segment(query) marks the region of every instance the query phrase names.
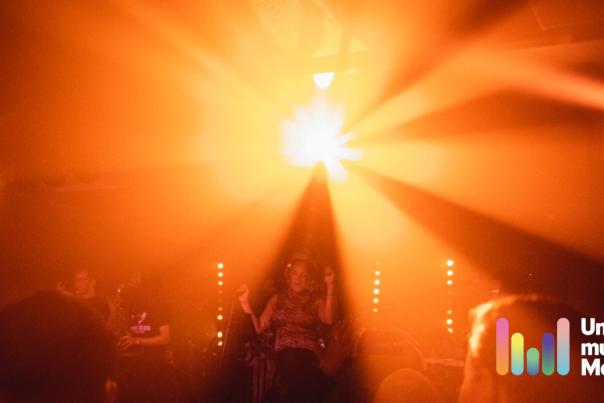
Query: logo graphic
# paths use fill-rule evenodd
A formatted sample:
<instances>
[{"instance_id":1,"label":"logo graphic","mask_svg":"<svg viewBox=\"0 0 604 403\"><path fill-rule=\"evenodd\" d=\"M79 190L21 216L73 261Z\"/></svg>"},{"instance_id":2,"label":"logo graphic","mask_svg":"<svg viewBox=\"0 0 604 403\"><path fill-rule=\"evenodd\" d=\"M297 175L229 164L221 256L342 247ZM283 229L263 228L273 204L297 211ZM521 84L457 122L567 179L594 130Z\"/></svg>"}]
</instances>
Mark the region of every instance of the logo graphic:
<instances>
[{"instance_id":1,"label":"logo graphic","mask_svg":"<svg viewBox=\"0 0 604 403\"><path fill-rule=\"evenodd\" d=\"M499 318L496 323L496 372L500 375L508 375L511 365L511 373L517 376L524 373L525 352L524 337L522 333L516 332L509 338L509 321L505 318ZM568 319L560 318L557 322L557 341L552 333L545 333L542 338L541 372L548 376L553 374L556 365L558 375L567 375L570 370L570 324ZM540 365L540 351L536 348L529 348L526 352L526 370L529 375L535 375L539 373Z\"/></svg>"},{"instance_id":2,"label":"logo graphic","mask_svg":"<svg viewBox=\"0 0 604 403\"><path fill-rule=\"evenodd\" d=\"M148 312L143 312L138 314L138 320L137 325L141 325L144 320L146 319L147 313Z\"/></svg>"}]
</instances>

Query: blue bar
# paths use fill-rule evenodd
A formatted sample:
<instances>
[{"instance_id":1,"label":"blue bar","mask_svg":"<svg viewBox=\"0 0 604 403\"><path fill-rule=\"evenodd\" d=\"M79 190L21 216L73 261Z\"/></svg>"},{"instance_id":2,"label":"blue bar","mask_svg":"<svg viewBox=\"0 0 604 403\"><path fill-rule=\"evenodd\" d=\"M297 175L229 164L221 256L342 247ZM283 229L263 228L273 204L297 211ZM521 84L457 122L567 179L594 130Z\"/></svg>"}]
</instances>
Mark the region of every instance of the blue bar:
<instances>
[{"instance_id":1,"label":"blue bar","mask_svg":"<svg viewBox=\"0 0 604 403\"><path fill-rule=\"evenodd\" d=\"M544 333L542 340L542 373L549 376L553 374L555 369L555 360L554 356L555 344L555 336L551 333Z\"/></svg>"}]
</instances>

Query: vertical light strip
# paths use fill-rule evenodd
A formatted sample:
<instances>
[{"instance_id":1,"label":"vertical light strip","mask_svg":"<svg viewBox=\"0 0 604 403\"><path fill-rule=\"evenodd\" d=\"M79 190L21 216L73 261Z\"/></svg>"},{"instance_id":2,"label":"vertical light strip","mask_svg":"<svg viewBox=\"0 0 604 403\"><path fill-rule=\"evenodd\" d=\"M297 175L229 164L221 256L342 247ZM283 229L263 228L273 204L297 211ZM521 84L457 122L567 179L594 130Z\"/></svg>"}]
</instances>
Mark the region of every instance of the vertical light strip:
<instances>
[{"instance_id":1,"label":"vertical light strip","mask_svg":"<svg viewBox=\"0 0 604 403\"><path fill-rule=\"evenodd\" d=\"M496 372L500 375L506 375L509 371L510 350L509 349L509 321L505 318L499 318L496 323Z\"/></svg>"},{"instance_id":2,"label":"vertical light strip","mask_svg":"<svg viewBox=\"0 0 604 403\"><path fill-rule=\"evenodd\" d=\"M544 333L542 340L542 373L545 375L552 375L554 372L554 349L555 339L553 333Z\"/></svg>"},{"instance_id":3,"label":"vertical light strip","mask_svg":"<svg viewBox=\"0 0 604 403\"><path fill-rule=\"evenodd\" d=\"M564 318L560 318L557 323L557 370L558 374L563 375L567 375L570 370L570 324L568 319Z\"/></svg>"},{"instance_id":4,"label":"vertical light strip","mask_svg":"<svg viewBox=\"0 0 604 403\"><path fill-rule=\"evenodd\" d=\"M378 307L378 303L380 302L379 298L381 281L380 279L381 271L381 264L379 261L375 263L375 269L374 273L375 277L373 281L373 287L374 285L373 294L373 304L374 304L372 309L373 313L378 313L379 309Z\"/></svg>"},{"instance_id":5,"label":"vertical light strip","mask_svg":"<svg viewBox=\"0 0 604 403\"><path fill-rule=\"evenodd\" d=\"M217 346L222 347L224 343L223 338L224 335L222 330L223 310L222 303L223 305L223 297L224 275L224 265L221 261L216 265L218 279L217 283L218 287L218 303L217 326Z\"/></svg>"},{"instance_id":6,"label":"vertical light strip","mask_svg":"<svg viewBox=\"0 0 604 403\"><path fill-rule=\"evenodd\" d=\"M539 350L535 348L529 348L527 352L527 373L530 375L535 375L539 373Z\"/></svg>"},{"instance_id":7,"label":"vertical light strip","mask_svg":"<svg viewBox=\"0 0 604 403\"><path fill-rule=\"evenodd\" d=\"M514 333L511 338L511 370L514 375L521 375L524 370L524 336L520 333Z\"/></svg>"},{"instance_id":8,"label":"vertical light strip","mask_svg":"<svg viewBox=\"0 0 604 403\"><path fill-rule=\"evenodd\" d=\"M452 307L453 304L452 289L447 290L447 303L448 308L446 312L447 316L446 320L447 330L449 334L453 334L454 330L453 325L454 322L452 316L453 312ZM446 265L448 268L445 273L447 279L446 284L449 286L453 285L453 279L454 271L452 268L455 263L452 259L447 259Z\"/></svg>"}]
</instances>

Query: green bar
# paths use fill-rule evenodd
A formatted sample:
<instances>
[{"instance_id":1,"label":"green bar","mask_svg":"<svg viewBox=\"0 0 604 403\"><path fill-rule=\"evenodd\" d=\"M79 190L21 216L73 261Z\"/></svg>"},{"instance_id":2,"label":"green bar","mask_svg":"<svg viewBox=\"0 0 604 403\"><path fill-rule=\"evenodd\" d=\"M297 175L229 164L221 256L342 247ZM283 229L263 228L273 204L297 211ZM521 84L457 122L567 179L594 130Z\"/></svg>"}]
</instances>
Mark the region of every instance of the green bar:
<instances>
[{"instance_id":1,"label":"green bar","mask_svg":"<svg viewBox=\"0 0 604 403\"><path fill-rule=\"evenodd\" d=\"M539 373L539 350L535 348L530 348L527 352L527 373L530 375L535 375Z\"/></svg>"}]
</instances>

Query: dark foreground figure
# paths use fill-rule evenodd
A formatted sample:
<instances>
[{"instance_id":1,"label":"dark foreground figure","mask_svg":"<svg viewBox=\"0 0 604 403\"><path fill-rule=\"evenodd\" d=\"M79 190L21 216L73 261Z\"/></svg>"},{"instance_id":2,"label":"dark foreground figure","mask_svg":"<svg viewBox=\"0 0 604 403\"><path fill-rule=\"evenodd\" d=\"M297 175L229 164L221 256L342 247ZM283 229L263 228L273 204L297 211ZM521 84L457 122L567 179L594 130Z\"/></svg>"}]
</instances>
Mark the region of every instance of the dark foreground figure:
<instances>
[{"instance_id":1,"label":"dark foreground figure","mask_svg":"<svg viewBox=\"0 0 604 403\"><path fill-rule=\"evenodd\" d=\"M114 363L114 338L105 326L102 317L82 300L55 292L43 292L8 306L0 313L0 402L15 403L27 402L32 403L44 402L69 403L91 403L112 402L115 391L115 385L111 380Z\"/></svg>"}]
</instances>

